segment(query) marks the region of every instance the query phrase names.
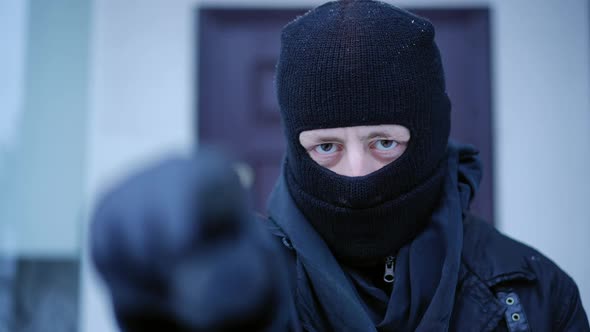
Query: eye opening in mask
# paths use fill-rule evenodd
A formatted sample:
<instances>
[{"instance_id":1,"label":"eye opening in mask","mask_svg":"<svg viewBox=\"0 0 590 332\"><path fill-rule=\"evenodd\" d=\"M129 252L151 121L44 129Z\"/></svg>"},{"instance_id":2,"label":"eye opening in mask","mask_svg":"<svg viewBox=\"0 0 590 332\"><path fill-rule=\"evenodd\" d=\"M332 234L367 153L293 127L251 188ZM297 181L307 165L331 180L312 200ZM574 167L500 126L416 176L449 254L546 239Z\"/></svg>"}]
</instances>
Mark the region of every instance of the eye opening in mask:
<instances>
[{"instance_id":1,"label":"eye opening in mask","mask_svg":"<svg viewBox=\"0 0 590 332\"><path fill-rule=\"evenodd\" d=\"M352 177L357 177L370 174L378 170L400 158L406 150L411 137L409 129L400 125L386 124L388 125L360 126L316 129L303 131L299 134L299 142L310 158L319 165L337 174Z\"/></svg>"}]
</instances>

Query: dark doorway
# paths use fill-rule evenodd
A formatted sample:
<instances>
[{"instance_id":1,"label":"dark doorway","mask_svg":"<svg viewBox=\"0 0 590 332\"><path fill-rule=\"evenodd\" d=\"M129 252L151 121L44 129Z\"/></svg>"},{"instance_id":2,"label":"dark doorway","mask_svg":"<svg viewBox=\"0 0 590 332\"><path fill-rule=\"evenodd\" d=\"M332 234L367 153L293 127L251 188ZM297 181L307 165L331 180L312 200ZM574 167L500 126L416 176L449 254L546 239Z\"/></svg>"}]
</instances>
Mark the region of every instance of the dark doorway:
<instances>
[{"instance_id":1,"label":"dark doorway","mask_svg":"<svg viewBox=\"0 0 590 332\"><path fill-rule=\"evenodd\" d=\"M253 175L253 187L256 208L264 213L265 201L280 171L280 165L285 143L281 130L278 106L275 96L273 80L275 64L279 54L281 28L296 17L305 13L307 9L232 9L202 8L197 11L199 60L197 66L199 70L198 81L198 138L200 143L221 145L246 165ZM413 11L430 19L437 28L436 38L441 51L446 72L448 91L453 104L451 137L462 142L473 144L480 149L485 172L483 182L471 210L488 220L493 221L493 173L491 99L489 10L485 8L447 9L421 9Z\"/></svg>"}]
</instances>

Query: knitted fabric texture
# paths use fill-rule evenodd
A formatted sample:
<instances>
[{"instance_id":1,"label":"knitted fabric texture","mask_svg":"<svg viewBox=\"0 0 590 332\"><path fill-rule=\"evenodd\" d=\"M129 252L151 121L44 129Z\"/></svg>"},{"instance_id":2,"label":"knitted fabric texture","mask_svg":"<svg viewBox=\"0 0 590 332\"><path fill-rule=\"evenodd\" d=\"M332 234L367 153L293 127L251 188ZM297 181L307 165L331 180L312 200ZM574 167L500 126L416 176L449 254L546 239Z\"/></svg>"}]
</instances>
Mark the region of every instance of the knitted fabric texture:
<instances>
[{"instance_id":1,"label":"knitted fabric texture","mask_svg":"<svg viewBox=\"0 0 590 332\"><path fill-rule=\"evenodd\" d=\"M290 23L282 30L281 51L276 74L277 93L285 132L288 144L285 165L285 174L290 192L298 206L338 257L353 262L374 260L385 255L393 254L419 232L439 197L443 171L441 162L444 158L450 129L450 102L446 93L444 77L439 51L434 41L434 28L428 20L391 5L377 1L360 0L329 2L314 9ZM314 162L299 142L299 134L305 130L383 124L396 124L405 126L410 130L411 138L405 153L396 161L368 175L360 177L349 177L336 174Z\"/></svg>"}]
</instances>

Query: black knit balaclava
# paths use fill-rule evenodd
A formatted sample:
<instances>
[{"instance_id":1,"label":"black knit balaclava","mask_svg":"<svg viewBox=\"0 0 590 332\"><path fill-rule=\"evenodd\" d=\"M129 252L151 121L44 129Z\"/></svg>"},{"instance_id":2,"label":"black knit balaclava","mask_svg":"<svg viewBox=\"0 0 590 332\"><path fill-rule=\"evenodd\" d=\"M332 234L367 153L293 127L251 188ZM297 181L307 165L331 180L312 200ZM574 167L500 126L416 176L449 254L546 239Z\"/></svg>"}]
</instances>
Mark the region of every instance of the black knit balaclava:
<instances>
[{"instance_id":1,"label":"black knit balaclava","mask_svg":"<svg viewBox=\"0 0 590 332\"><path fill-rule=\"evenodd\" d=\"M425 19L388 4L369 0L327 2L290 23L282 31L280 56L277 66L276 80L278 99L288 146L284 167L284 172L290 193L297 206L322 237L338 259L351 265L367 265L382 261L387 255L393 255L423 229L439 198L445 171L444 162L450 127L450 102L446 93L444 77L439 51L434 41L434 26ZM404 154L397 160L366 176L350 177L336 174L313 161L299 141L299 134L304 130L397 123L410 129L411 139Z\"/></svg>"}]
</instances>

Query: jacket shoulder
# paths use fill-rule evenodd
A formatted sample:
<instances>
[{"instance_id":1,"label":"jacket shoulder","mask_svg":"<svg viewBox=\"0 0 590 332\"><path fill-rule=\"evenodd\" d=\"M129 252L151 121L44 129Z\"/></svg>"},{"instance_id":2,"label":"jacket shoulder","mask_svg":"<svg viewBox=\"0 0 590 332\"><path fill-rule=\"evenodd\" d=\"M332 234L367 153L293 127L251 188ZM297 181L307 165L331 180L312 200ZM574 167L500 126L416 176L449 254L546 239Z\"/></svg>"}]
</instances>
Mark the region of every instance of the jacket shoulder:
<instances>
[{"instance_id":1,"label":"jacket shoulder","mask_svg":"<svg viewBox=\"0 0 590 332\"><path fill-rule=\"evenodd\" d=\"M513 290L518 293L524 305L537 309L531 313L535 317L529 317L529 321L533 318L538 321L545 320L544 327L551 326L553 330L559 331L563 330L590 331L587 318L581 303L578 289L572 278L550 259L535 249L523 243L504 235L491 225L480 218L471 214L466 214L464 220L464 243L462 260L469 270L473 273L491 289L502 290Z\"/></svg>"}]
</instances>

